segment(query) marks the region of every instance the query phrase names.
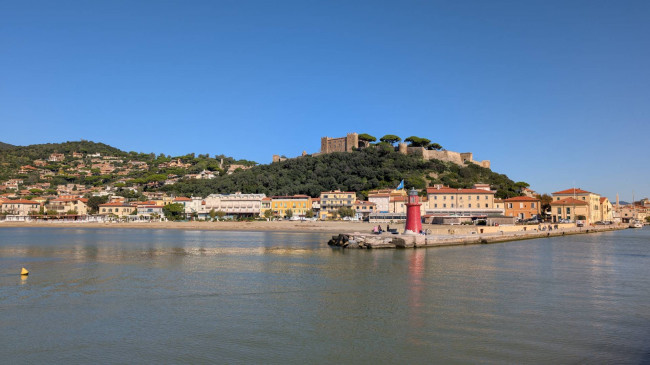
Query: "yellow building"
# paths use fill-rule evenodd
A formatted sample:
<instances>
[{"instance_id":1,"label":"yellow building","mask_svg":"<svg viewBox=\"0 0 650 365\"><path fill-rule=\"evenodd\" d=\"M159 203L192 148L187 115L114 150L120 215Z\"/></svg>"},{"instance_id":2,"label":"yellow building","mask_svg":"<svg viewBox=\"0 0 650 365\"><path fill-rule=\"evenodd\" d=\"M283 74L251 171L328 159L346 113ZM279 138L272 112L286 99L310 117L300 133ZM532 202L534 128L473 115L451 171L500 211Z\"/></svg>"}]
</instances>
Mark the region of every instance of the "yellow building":
<instances>
[{"instance_id":1,"label":"yellow building","mask_svg":"<svg viewBox=\"0 0 650 365\"><path fill-rule=\"evenodd\" d=\"M586 212L578 213L577 212L570 218L564 218L562 219L576 220L576 216L584 216L585 224L592 224L598 221L602 221L600 195L584 190L577 188L573 188L565 190L552 193L553 198L553 202L558 202L569 198L581 201L587 204L586 208ZM556 218L557 209L552 212L554 219ZM554 207L557 208L557 203Z\"/></svg>"},{"instance_id":2,"label":"yellow building","mask_svg":"<svg viewBox=\"0 0 650 365\"><path fill-rule=\"evenodd\" d=\"M444 217L485 217L492 214L500 214L504 211L495 207L494 198L496 191L490 190L489 185L481 184L477 184L471 189L457 189L441 185L437 185L427 188L428 206L425 212L429 215Z\"/></svg>"},{"instance_id":3,"label":"yellow building","mask_svg":"<svg viewBox=\"0 0 650 365\"><path fill-rule=\"evenodd\" d=\"M293 217L305 217L306 213L312 209L312 204L311 197L304 195L294 195L292 196L273 196L271 199L271 209L275 217L287 217L287 210L291 210Z\"/></svg>"},{"instance_id":4,"label":"yellow building","mask_svg":"<svg viewBox=\"0 0 650 365\"><path fill-rule=\"evenodd\" d=\"M559 222L563 220L573 221L577 220L577 217L584 216L586 220L589 215L589 207L587 202L570 197L558 200L555 200L550 203L551 207L553 222ZM587 224L592 223L588 221Z\"/></svg>"},{"instance_id":5,"label":"yellow building","mask_svg":"<svg viewBox=\"0 0 650 365\"><path fill-rule=\"evenodd\" d=\"M356 200L356 192L343 192L336 190L337 191L321 192L320 197L320 213L319 217L322 221L333 217L335 212L336 212L341 208L345 208L354 209L354 204Z\"/></svg>"},{"instance_id":6,"label":"yellow building","mask_svg":"<svg viewBox=\"0 0 650 365\"><path fill-rule=\"evenodd\" d=\"M136 211L136 207L126 203L114 202L116 203L108 203L99 205L99 215L114 215L120 217L128 216Z\"/></svg>"}]
</instances>

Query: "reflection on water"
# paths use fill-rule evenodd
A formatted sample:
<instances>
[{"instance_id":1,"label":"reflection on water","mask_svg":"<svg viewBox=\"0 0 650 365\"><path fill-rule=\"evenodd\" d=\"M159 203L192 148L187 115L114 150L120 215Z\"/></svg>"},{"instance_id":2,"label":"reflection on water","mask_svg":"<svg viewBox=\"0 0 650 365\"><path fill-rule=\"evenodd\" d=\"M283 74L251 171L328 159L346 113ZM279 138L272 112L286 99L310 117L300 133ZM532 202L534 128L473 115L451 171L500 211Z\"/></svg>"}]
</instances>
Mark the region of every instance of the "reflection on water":
<instances>
[{"instance_id":1,"label":"reflection on water","mask_svg":"<svg viewBox=\"0 0 650 365\"><path fill-rule=\"evenodd\" d=\"M433 363L641 363L650 361L650 293L650 233L648 229L497 244L433 249L360 251L330 249L325 243L330 235L271 232L232 232L157 230L3 228L0 234L0 358L13 362L60 363L115 362L197 363L234 362L275 363ZM30 270L29 278L18 275L23 265Z\"/></svg>"}]
</instances>

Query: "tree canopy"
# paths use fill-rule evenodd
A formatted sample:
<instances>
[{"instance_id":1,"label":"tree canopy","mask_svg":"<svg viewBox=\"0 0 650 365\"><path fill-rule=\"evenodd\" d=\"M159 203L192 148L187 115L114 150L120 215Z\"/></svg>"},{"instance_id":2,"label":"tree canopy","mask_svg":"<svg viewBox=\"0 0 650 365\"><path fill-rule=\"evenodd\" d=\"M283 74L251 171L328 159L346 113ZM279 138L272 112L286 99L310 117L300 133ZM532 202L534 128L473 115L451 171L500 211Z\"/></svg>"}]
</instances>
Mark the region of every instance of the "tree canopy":
<instances>
[{"instance_id":1,"label":"tree canopy","mask_svg":"<svg viewBox=\"0 0 650 365\"><path fill-rule=\"evenodd\" d=\"M380 138L380 141L383 142L393 145L397 142L400 142L402 139L399 137L395 135L388 134Z\"/></svg>"}]
</instances>

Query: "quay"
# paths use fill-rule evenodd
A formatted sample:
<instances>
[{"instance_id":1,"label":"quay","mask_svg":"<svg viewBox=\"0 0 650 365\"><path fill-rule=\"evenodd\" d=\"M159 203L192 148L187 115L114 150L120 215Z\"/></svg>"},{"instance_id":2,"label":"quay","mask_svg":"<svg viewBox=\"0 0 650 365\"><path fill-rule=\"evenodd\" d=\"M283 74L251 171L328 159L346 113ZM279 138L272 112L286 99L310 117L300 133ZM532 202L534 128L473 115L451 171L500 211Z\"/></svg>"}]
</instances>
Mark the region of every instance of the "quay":
<instances>
[{"instance_id":1,"label":"quay","mask_svg":"<svg viewBox=\"0 0 650 365\"><path fill-rule=\"evenodd\" d=\"M461 245L487 244L511 241L569 235L595 233L626 229L628 225L609 225L582 227L577 227L573 224L560 224L551 226L552 230L548 230L549 224L543 224L539 226L471 226L467 227L457 226L443 226L424 230L429 234L405 234L386 232L380 234L355 232L333 236L328 242L328 246L353 249L415 248L456 246Z\"/></svg>"}]
</instances>

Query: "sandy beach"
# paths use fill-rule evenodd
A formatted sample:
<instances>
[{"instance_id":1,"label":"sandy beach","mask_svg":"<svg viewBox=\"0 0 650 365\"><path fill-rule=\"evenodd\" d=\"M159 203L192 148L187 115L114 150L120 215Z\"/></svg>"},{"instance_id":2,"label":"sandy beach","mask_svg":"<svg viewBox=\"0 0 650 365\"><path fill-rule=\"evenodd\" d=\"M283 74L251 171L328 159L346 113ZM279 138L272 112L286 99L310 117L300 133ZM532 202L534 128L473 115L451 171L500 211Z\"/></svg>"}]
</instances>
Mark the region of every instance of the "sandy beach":
<instances>
[{"instance_id":1,"label":"sandy beach","mask_svg":"<svg viewBox=\"0 0 650 365\"><path fill-rule=\"evenodd\" d=\"M64 228L109 228L132 229L169 229L202 230L247 231L277 231L310 232L340 233L345 232L370 232L376 224L364 222L330 221L260 221L246 222L230 221L208 222L199 221L181 222L159 222L107 223L85 222L5 222L0 222L0 229L3 227L44 227L53 228L57 227ZM393 226L393 228L403 228L403 224Z\"/></svg>"}]
</instances>

